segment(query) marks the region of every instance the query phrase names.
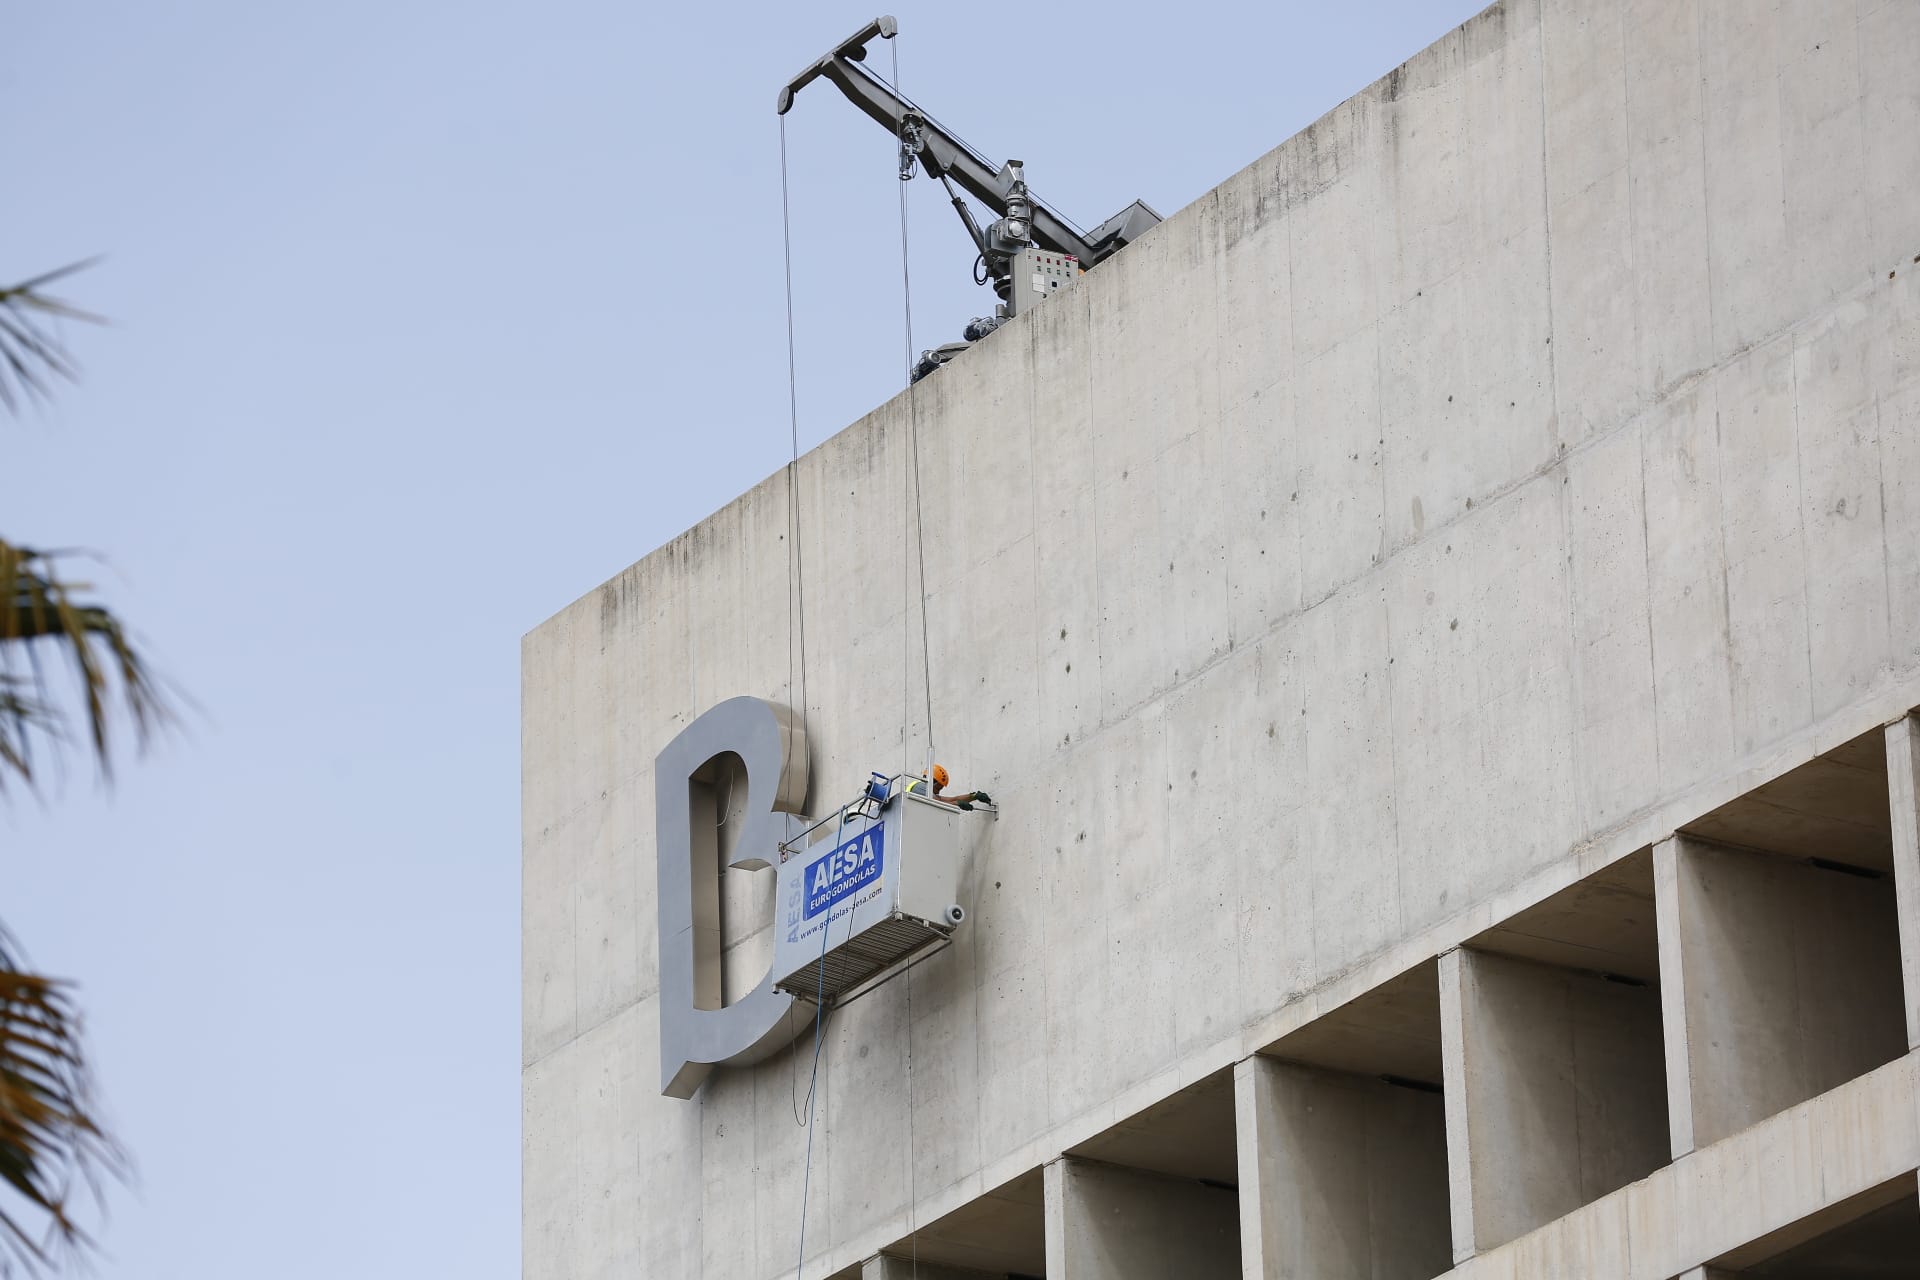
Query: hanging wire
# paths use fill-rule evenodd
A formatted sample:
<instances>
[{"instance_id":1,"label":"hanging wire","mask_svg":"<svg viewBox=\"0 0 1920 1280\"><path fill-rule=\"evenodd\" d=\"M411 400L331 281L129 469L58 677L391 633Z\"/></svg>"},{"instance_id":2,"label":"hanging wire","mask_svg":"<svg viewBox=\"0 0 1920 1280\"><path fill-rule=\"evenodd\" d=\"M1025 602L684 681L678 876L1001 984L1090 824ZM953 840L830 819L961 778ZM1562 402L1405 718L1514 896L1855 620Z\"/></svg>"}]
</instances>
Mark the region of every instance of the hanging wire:
<instances>
[{"instance_id":1,"label":"hanging wire","mask_svg":"<svg viewBox=\"0 0 1920 1280\"><path fill-rule=\"evenodd\" d=\"M796 696L796 626L797 648L798 712L803 733L807 723L806 656L804 612L804 560L800 549L801 531L797 483L797 467L799 456L797 397L797 371L792 258L788 154L786 116L779 116L784 266L790 421L790 459L787 470L789 533L788 537L789 617L789 668L788 697ZM784 769L792 756L793 734L791 718L785 733Z\"/></svg>"},{"instance_id":2,"label":"hanging wire","mask_svg":"<svg viewBox=\"0 0 1920 1280\"><path fill-rule=\"evenodd\" d=\"M804 1267L804 1246L809 1195L815 1107L814 1100L819 1068L824 1012L824 988L828 942L833 918L830 910L822 927L822 947L819 961L812 1062L808 1095L806 1154L803 1175L803 1192L800 1219L798 1256L795 1275L796 1280L801 1280ZM852 931L852 907L847 910L849 939Z\"/></svg>"},{"instance_id":3,"label":"hanging wire","mask_svg":"<svg viewBox=\"0 0 1920 1280\"><path fill-rule=\"evenodd\" d=\"M911 469L915 526L915 543L919 577L919 609L922 646L923 692L926 721L927 743L926 773L930 777L932 764L935 757L935 741L930 682L931 660L927 604L928 591L924 555L925 536L920 475L918 433L918 400L909 407Z\"/></svg>"},{"instance_id":4,"label":"hanging wire","mask_svg":"<svg viewBox=\"0 0 1920 1280\"><path fill-rule=\"evenodd\" d=\"M927 647L927 554L925 550L925 530L920 511L920 406L915 396L906 410L914 465L914 548L920 560L920 669L924 674L924 689L927 702L927 784L933 782L933 677L927 668L931 665L931 653ZM914 1280L920 1280L920 1190L914 1165L919 1148L914 1139L914 975L906 976L906 1238L912 1247ZM900 298L906 314L906 385L914 385L914 279L908 268L908 247L906 243L906 176L900 176ZM906 96L900 89L900 37L887 41L893 53L893 92ZM900 750L906 750L906 714L903 688L900 721ZM900 647L906 647L906 617L902 609ZM902 556L902 579L906 572ZM902 667L902 681L908 677Z\"/></svg>"},{"instance_id":5,"label":"hanging wire","mask_svg":"<svg viewBox=\"0 0 1920 1280\"><path fill-rule=\"evenodd\" d=\"M918 401L910 401L909 408L911 473L910 480L916 532L915 542L920 584L920 625L922 645L923 688L927 733L927 751L922 773L930 778L932 765L935 758L930 686L930 650L928 635L923 519L919 470ZM905 317L905 344L908 382L912 384L913 354L906 185L904 180L900 184L901 254ZM910 679L910 615L903 608L903 725L902 748L905 753L910 717L904 683ZM909 101L900 86L898 50L898 36L889 41L893 73L891 88L904 100ZM903 593L912 592L906 566L903 561Z\"/></svg>"},{"instance_id":6,"label":"hanging wire","mask_svg":"<svg viewBox=\"0 0 1920 1280\"><path fill-rule=\"evenodd\" d=\"M913 974L907 972L905 976L906 1052L907 1115L909 1134L907 1153L909 1168L909 1205L908 1228L911 1251L912 1275L917 1280L917 1142L914 1132L914 1093L912 1073L912 1040L913 1036L912 997Z\"/></svg>"},{"instance_id":7,"label":"hanging wire","mask_svg":"<svg viewBox=\"0 0 1920 1280\"><path fill-rule=\"evenodd\" d=\"M906 974L906 1063L909 1182L909 1206L908 1223L913 1278L918 1278L917 1200L916 1160L917 1145L914 1133L914 1094L912 1074L912 974ZM906 377L911 386L914 361L910 283L907 190L904 173L899 185ZM918 413L917 403L909 408L915 494L916 542L921 580L921 614L923 673L929 668L925 600L924 538L919 503ZM928 765L925 773L931 783L932 733L930 673L925 675L928 735ZM899 92L898 36L890 41L894 89Z\"/></svg>"},{"instance_id":8,"label":"hanging wire","mask_svg":"<svg viewBox=\"0 0 1920 1280\"><path fill-rule=\"evenodd\" d=\"M908 226L907 179L911 175L903 172L899 186L899 212L902 250L901 259L902 268L905 354L904 363L906 377L911 383L914 365L914 353L908 244ZM888 41L892 61L893 87L899 93L899 41L897 36Z\"/></svg>"},{"instance_id":9,"label":"hanging wire","mask_svg":"<svg viewBox=\"0 0 1920 1280\"><path fill-rule=\"evenodd\" d=\"M799 457L795 320L793 301L789 163L785 116L780 117L781 190L790 408L790 460L788 465L790 626L789 643L789 696L798 680L800 721L804 729L807 711L804 606L804 558L801 553L797 479ZM917 405L910 405L910 474L915 520L916 560L920 578L919 618L922 642L923 693L927 728L927 763L924 774L930 778L934 749L921 482L920 478ZM832 919L831 911L823 928L806 1119L807 1136L795 1280L803 1276L816 1098L824 1025L825 960ZM918 1277L917 1174L911 1154L915 1148L912 1049L911 975L908 975L906 997L907 1039L905 1066L908 1087L909 1219L913 1277ZM913 362L912 315L906 189L902 182L900 196L905 372L911 385ZM898 92L898 40L890 42L894 85ZM903 612L903 630L910 625L910 614ZM797 1080L790 1077L790 1091L797 1091ZM788 757L792 748L790 723L788 730ZM848 911L848 936L852 934L852 917ZM903 749L906 729L903 716Z\"/></svg>"},{"instance_id":10,"label":"hanging wire","mask_svg":"<svg viewBox=\"0 0 1920 1280\"><path fill-rule=\"evenodd\" d=\"M802 1114L802 1104L797 1088L797 1053L790 1058L790 1109L797 1128L806 1127L809 1119ZM793 1004L789 1004L786 1018L788 1040L794 1039L793 1022ZM815 1093L814 1084L811 1079L805 1105L810 1115ZM831 1011L825 1016L825 1025L831 1025Z\"/></svg>"},{"instance_id":11,"label":"hanging wire","mask_svg":"<svg viewBox=\"0 0 1920 1280\"><path fill-rule=\"evenodd\" d=\"M789 656L789 697L793 696L796 674L799 684L799 712L803 732L807 718L804 606L804 560L801 554L797 480L799 453L797 400L797 371L792 264L789 165L785 115L780 116L781 193L789 382L790 432L790 459L787 467L789 527L788 550L790 602ZM832 920L831 912L822 929L822 958L820 964L821 999L816 1000L812 1063L807 1101L807 1137L796 1280L804 1270L806 1219L809 1195L816 1092L824 1019L823 1004L826 948ZM790 717L783 766L791 759L793 741Z\"/></svg>"}]
</instances>

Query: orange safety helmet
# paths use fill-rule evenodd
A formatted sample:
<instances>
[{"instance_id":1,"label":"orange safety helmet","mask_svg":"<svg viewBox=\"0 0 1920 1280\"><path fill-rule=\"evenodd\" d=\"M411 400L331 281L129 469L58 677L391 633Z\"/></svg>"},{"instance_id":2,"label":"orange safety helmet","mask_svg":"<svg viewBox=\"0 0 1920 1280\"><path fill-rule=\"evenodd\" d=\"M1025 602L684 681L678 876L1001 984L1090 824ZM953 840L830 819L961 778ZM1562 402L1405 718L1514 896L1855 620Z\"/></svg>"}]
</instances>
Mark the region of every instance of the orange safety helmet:
<instances>
[{"instance_id":1,"label":"orange safety helmet","mask_svg":"<svg viewBox=\"0 0 1920 1280\"><path fill-rule=\"evenodd\" d=\"M942 765L936 763L932 766L931 778L936 790L946 787L950 780L948 772Z\"/></svg>"}]
</instances>

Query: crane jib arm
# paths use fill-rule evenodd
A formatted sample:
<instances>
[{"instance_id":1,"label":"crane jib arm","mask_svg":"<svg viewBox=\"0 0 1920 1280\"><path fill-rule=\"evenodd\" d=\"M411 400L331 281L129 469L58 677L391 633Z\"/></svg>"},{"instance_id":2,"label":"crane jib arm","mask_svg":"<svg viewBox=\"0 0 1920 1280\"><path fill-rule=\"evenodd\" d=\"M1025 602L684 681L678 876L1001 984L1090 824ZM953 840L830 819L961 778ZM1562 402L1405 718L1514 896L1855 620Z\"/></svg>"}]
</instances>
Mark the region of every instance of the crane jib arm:
<instances>
[{"instance_id":1,"label":"crane jib arm","mask_svg":"<svg viewBox=\"0 0 1920 1280\"><path fill-rule=\"evenodd\" d=\"M890 15L877 18L806 69L779 91L777 113L786 114L798 90L821 77L833 82L856 107L898 137L909 120L918 125L923 143L917 158L930 177L947 177L999 215L1006 215L1010 182L1007 168L997 169L918 107L902 98L893 88L861 66L871 39L895 37L898 25ZM1044 250L1074 256L1087 266L1098 264L1162 219L1140 200L1084 236L1043 202L1029 194L1032 240Z\"/></svg>"}]
</instances>

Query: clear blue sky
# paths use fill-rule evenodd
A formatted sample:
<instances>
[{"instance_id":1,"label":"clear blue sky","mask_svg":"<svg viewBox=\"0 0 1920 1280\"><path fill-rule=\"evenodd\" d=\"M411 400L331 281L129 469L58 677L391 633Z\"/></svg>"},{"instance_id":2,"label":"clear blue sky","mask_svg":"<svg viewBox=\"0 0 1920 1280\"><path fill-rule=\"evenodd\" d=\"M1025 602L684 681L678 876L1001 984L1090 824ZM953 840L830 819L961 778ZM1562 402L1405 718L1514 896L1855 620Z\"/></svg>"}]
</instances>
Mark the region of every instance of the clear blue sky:
<instances>
[{"instance_id":1,"label":"clear blue sky","mask_svg":"<svg viewBox=\"0 0 1920 1280\"><path fill-rule=\"evenodd\" d=\"M0 58L1 280L102 253L110 257L65 290L114 324L68 332L86 375L47 412L0 420L0 536L105 552L104 587L203 711L108 793L82 763L41 802L0 799L0 914L43 969L79 979L110 1111L139 1162L139 1187L111 1194L105 1278L513 1277L519 1270L518 645L523 632L782 465L789 446L775 93L781 82L873 14L827 5L118 3L12 5ZM900 4L903 86L994 158L1023 157L1036 191L1088 226L1140 196L1170 215L1477 10L1479 3L1358 0L1335 4L989 6ZM895 392L903 380L896 181L891 141L820 83L791 114L802 446L813 445ZM936 186L911 186L916 345L948 341L987 300L968 280L972 254Z\"/></svg>"}]
</instances>

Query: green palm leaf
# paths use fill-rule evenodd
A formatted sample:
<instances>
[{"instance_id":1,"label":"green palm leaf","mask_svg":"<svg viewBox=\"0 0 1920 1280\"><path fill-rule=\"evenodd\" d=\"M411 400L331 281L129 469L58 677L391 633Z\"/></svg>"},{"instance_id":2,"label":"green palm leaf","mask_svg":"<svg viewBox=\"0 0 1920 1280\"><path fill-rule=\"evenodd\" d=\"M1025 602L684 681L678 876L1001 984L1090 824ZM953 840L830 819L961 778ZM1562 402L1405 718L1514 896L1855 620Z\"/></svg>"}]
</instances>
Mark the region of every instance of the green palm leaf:
<instances>
[{"instance_id":1,"label":"green palm leaf","mask_svg":"<svg viewBox=\"0 0 1920 1280\"><path fill-rule=\"evenodd\" d=\"M36 1275L92 1244L73 1214L77 1195L99 1203L101 1178L128 1176L126 1156L97 1119L79 1015L68 984L27 970L10 936L0 927L0 1278ZM141 747L173 717L164 691L118 617L90 596L91 586L64 576L68 557L0 540L0 790L10 776L33 786L36 742L62 745L75 701L82 710L91 750L104 775L111 777L114 724L124 715ZM47 294L44 287L90 264L83 261L0 290L0 404L17 411L22 398L46 398L49 378L75 379L77 368L47 323L70 319L99 323L99 319ZM72 676L72 691L51 689L46 668L62 663Z\"/></svg>"},{"instance_id":2,"label":"green palm leaf","mask_svg":"<svg viewBox=\"0 0 1920 1280\"><path fill-rule=\"evenodd\" d=\"M60 340L43 326L48 319L70 319L103 324L103 319L44 293L45 286L92 265L96 259L87 259L10 286L0 287L0 404L17 411L21 397L44 400L49 396L48 375L71 381L78 375L76 366Z\"/></svg>"},{"instance_id":3,"label":"green palm leaf","mask_svg":"<svg viewBox=\"0 0 1920 1280\"><path fill-rule=\"evenodd\" d=\"M11 938L0 931L0 1184L12 1197L0 1197L0 1276L38 1274L43 1268L91 1242L74 1218L76 1196L84 1194L97 1200L101 1175L126 1176L125 1154L105 1132L94 1111L91 1069L83 1049L80 1020L68 984L25 970Z\"/></svg>"},{"instance_id":4,"label":"green palm leaf","mask_svg":"<svg viewBox=\"0 0 1920 1280\"><path fill-rule=\"evenodd\" d=\"M111 774L114 708L124 710L140 747L173 718L169 698L116 615L87 596L91 584L64 579L57 555L0 540L0 786L9 773L32 782L32 743L36 734L58 740L63 719L49 687L41 657L52 652L63 656L73 676L94 754L104 773Z\"/></svg>"}]
</instances>

